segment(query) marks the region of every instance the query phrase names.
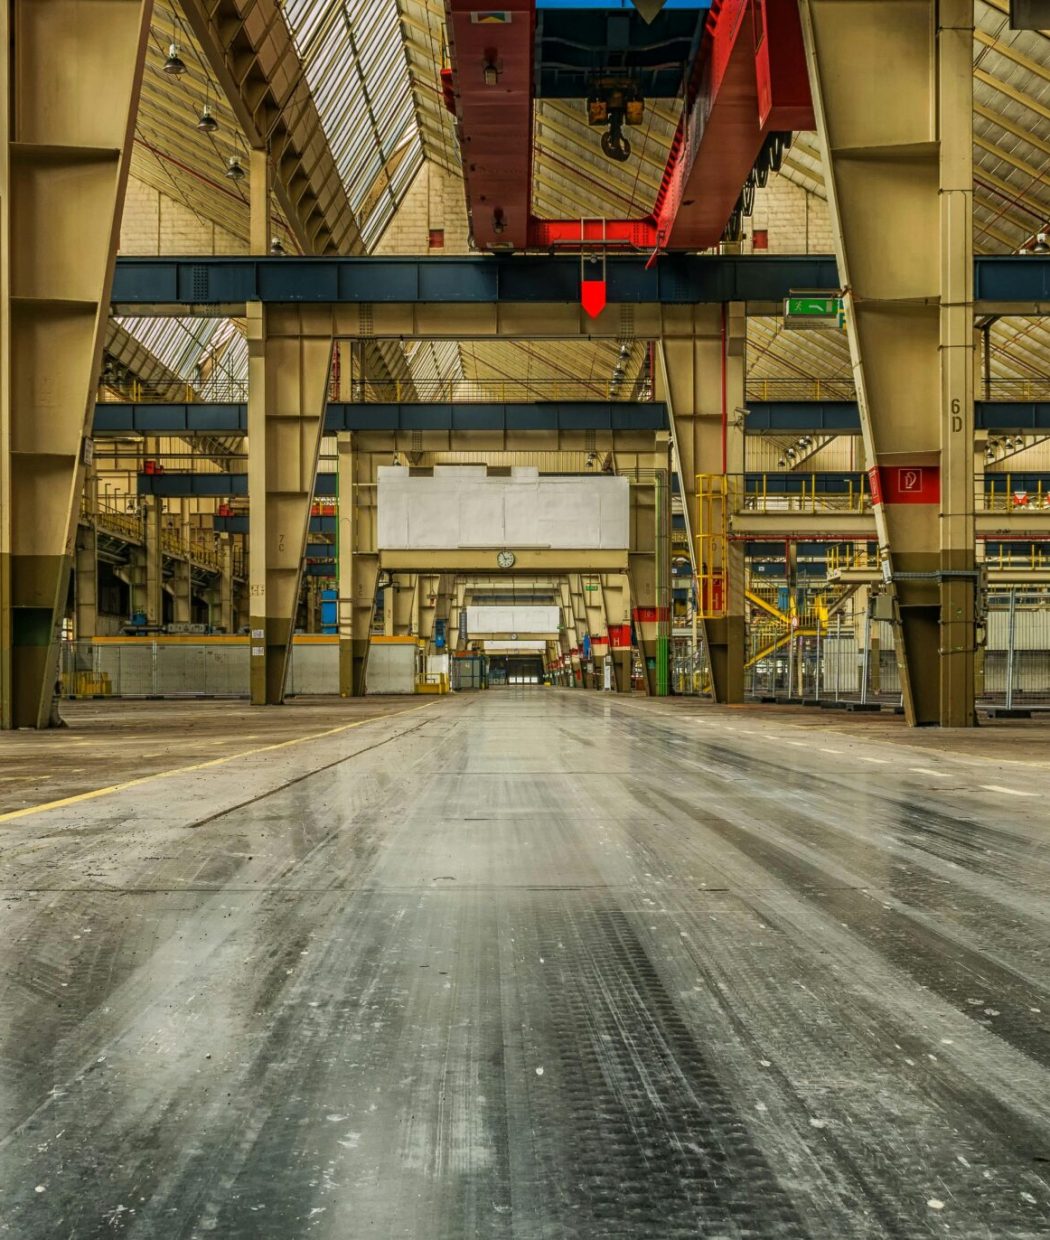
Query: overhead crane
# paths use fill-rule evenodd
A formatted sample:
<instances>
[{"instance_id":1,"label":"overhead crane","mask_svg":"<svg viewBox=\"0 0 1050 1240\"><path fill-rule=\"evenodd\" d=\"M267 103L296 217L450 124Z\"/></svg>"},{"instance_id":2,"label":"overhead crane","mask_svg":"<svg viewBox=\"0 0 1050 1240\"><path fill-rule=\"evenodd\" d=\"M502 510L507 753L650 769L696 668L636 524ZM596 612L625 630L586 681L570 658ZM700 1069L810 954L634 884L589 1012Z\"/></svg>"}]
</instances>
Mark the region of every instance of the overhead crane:
<instances>
[{"instance_id":1,"label":"overhead crane","mask_svg":"<svg viewBox=\"0 0 1050 1240\"><path fill-rule=\"evenodd\" d=\"M479 12L473 0L445 0L452 68L446 72L442 94L456 117L473 242L479 249L498 252L537 248L630 247L643 250L708 248L739 229L741 215L748 213L755 189L778 164L793 131L815 127L796 0L668 0L653 14L653 6L603 0L513 0L498 13ZM579 97L591 125L608 126L601 147L616 162L630 158L630 143L623 127L642 124L646 101L675 100L681 112L656 201L646 215L629 219L543 220L532 215L531 186L535 101L551 97Z\"/></svg>"}]
</instances>

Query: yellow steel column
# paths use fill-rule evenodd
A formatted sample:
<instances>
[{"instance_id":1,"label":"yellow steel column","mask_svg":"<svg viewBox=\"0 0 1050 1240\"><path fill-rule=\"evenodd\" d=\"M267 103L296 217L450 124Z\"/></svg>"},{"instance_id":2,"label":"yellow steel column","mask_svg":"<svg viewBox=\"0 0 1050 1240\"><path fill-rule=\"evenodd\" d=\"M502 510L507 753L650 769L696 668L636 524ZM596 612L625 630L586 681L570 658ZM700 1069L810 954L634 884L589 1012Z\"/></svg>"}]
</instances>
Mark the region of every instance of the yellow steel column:
<instances>
[{"instance_id":1,"label":"yellow steel column","mask_svg":"<svg viewBox=\"0 0 1050 1240\"><path fill-rule=\"evenodd\" d=\"M97 532L94 524L81 524L77 529L74 572L74 596L75 600L74 633L77 642L91 641L96 635L98 588Z\"/></svg>"},{"instance_id":2,"label":"yellow steel column","mask_svg":"<svg viewBox=\"0 0 1050 1240\"><path fill-rule=\"evenodd\" d=\"M745 361L746 307L739 302L728 305L663 306L660 339L657 344L656 392L668 405L688 542L699 600L704 638L710 657L713 694L717 702L737 702L743 699L745 650L743 580L743 551L723 538L705 540L702 548L697 546L698 474L709 475L708 515L722 529L728 529L731 512L730 496L739 486L738 474L743 470L743 410L745 398Z\"/></svg>"},{"instance_id":3,"label":"yellow steel column","mask_svg":"<svg viewBox=\"0 0 1050 1240\"><path fill-rule=\"evenodd\" d=\"M607 573L601 575L601 593L605 616L605 626L608 643L608 656L611 660L614 688L621 693L632 693L633 651L632 639L630 578L624 573Z\"/></svg>"},{"instance_id":4,"label":"yellow steel column","mask_svg":"<svg viewBox=\"0 0 1050 1240\"><path fill-rule=\"evenodd\" d=\"M113 0L98 4L72 0L5 0L0 6L0 727L48 727L58 663L57 637L65 610L94 397L109 306L111 282L151 8L150 0Z\"/></svg>"},{"instance_id":5,"label":"yellow steel column","mask_svg":"<svg viewBox=\"0 0 1050 1240\"><path fill-rule=\"evenodd\" d=\"M389 452L382 456L354 449L355 436L351 433L351 490L352 536L349 550L350 568L349 578L350 590L349 624L350 662L350 693L362 697L366 692L367 666L375 608L379 563L377 544L377 471L380 464L389 459Z\"/></svg>"},{"instance_id":6,"label":"yellow steel column","mask_svg":"<svg viewBox=\"0 0 1050 1240\"><path fill-rule=\"evenodd\" d=\"M942 726L975 726L976 720L978 574L975 548L974 479L974 384L979 357L974 326L973 295L973 150L972 127L973 87L972 58L974 19L973 0L940 0L938 34L938 77L941 295L940 302L940 430L941 434L940 607L940 636L939 721Z\"/></svg>"},{"instance_id":7,"label":"yellow steel column","mask_svg":"<svg viewBox=\"0 0 1050 1240\"><path fill-rule=\"evenodd\" d=\"M425 642L426 653L433 653L433 641L441 590L441 576L436 574L421 574L416 577L415 624L415 631L421 640Z\"/></svg>"},{"instance_id":8,"label":"yellow steel column","mask_svg":"<svg viewBox=\"0 0 1050 1240\"><path fill-rule=\"evenodd\" d=\"M221 551L221 573L219 585L219 625L224 633L229 634L235 632L234 617L234 563L232 538L228 533L222 536Z\"/></svg>"},{"instance_id":9,"label":"yellow steel column","mask_svg":"<svg viewBox=\"0 0 1050 1240\"><path fill-rule=\"evenodd\" d=\"M461 624L464 601L464 581L457 579L452 579L450 589L449 619L447 641L447 649L451 658L462 648L464 637Z\"/></svg>"},{"instance_id":10,"label":"yellow steel column","mask_svg":"<svg viewBox=\"0 0 1050 1240\"><path fill-rule=\"evenodd\" d=\"M352 435L348 432L340 432L337 437L337 491L338 495L337 522L337 618L339 649L339 691L342 698L353 696L353 662L352 639L353 605L352 599L354 462Z\"/></svg>"},{"instance_id":11,"label":"yellow steel column","mask_svg":"<svg viewBox=\"0 0 1050 1240\"><path fill-rule=\"evenodd\" d=\"M591 628L591 618L586 607L583 577L579 574L570 574L567 578L570 610L572 614L575 636L575 656L570 652L570 671L573 684L580 687L593 688L602 675L602 667L607 653L604 626L596 630ZM590 650L591 676L598 679L588 679L588 673L584 666L584 637ZM599 584L595 580L594 585L600 590Z\"/></svg>"},{"instance_id":12,"label":"yellow steel column","mask_svg":"<svg viewBox=\"0 0 1050 1240\"><path fill-rule=\"evenodd\" d=\"M632 620L649 694L666 696L668 689L670 594L670 545L669 541L670 501L668 469L668 445L665 440L660 451L642 454L615 453L616 472L630 478L630 528L629 573Z\"/></svg>"},{"instance_id":13,"label":"yellow steel column","mask_svg":"<svg viewBox=\"0 0 1050 1240\"><path fill-rule=\"evenodd\" d=\"M392 602L392 636L408 636L418 633L417 588L417 577L413 574L402 573L393 577L391 589L388 596Z\"/></svg>"},{"instance_id":14,"label":"yellow steel column","mask_svg":"<svg viewBox=\"0 0 1050 1240\"><path fill-rule=\"evenodd\" d=\"M299 307L267 307L252 301L247 306L249 358L248 467L252 528L249 551L251 701L255 704L280 704L283 700L289 652L297 608L326 401L332 345L330 320Z\"/></svg>"},{"instance_id":15,"label":"yellow steel column","mask_svg":"<svg viewBox=\"0 0 1050 1240\"><path fill-rule=\"evenodd\" d=\"M800 0L818 129L825 152L826 183L836 242L863 435L887 590L895 599L897 659L906 717L911 724L974 725L974 609L976 585L973 504L972 139L972 0Z\"/></svg>"},{"instance_id":16,"label":"yellow steel column","mask_svg":"<svg viewBox=\"0 0 1050 1240\"><path fill-rule=\"evenodd\" d=\"M173 584L173 604L172 617L175 624L189 624L192 619L192 565L188 558L175 557Z\"/></svg>"},{"instance_id":17,"label":"yellow steel column","mask_svg":"<svg viewBox=\"0 0 1050 1240\"><path fill-rule=\"evenodd\" d=\"M262 255L269 254L272 236L271 190L272 184L270 154L264 149L251 149L249 157L249 253Z\"/></svg>"},{"instance_id":18,"label":"yellow steel column","mask_svg":"<svg viewBox=\"0 0 1050 1240\"><path fill-rule=\"evenodd\" d=\"M164 510L163 497L151 497L145 515L144 608L147 625L158 626L164 622L163 597L163 558L162 533Z\"/></svg>"}]
</instances>

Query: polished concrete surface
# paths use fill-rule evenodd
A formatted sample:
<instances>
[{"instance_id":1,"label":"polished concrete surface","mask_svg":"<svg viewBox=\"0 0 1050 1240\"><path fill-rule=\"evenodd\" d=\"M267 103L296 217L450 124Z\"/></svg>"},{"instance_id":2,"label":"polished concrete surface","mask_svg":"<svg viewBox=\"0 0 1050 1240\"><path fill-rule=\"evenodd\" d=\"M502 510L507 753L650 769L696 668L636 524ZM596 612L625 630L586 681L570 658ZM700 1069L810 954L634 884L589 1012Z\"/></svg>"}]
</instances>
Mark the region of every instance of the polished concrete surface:
<instances>
[{"instance_id":1,"label":"polished concrete surface","mask_svg":"<svg viewBox=\"0 0 1050 1240\"><path fill-rule=\"evenodd\" d=\"M188 1238L733 1237L1033 1237L1050 1235L1050 770L1044 762L926 747L901 730L879 736L833 721L533 689L410 703L349 729L166 776L0 823L0 1235L36 1240L94 1237Z\"/></svg>"},{"instance_id":2,"label":"polished concrete surface","mask_svg":"<svg viewBox=\"0 0 1050 1240\"><path fill-rule=\"evenodd\" d=\"M296 697L280 708L258 708L240 700L87 699L60 703L65 728L41 732L25 730L0 735L0 814L186 765L231 756L268 745L286 742L419 704L419 698L386 696L351 699Z\"/></svg>"}]
</instances>

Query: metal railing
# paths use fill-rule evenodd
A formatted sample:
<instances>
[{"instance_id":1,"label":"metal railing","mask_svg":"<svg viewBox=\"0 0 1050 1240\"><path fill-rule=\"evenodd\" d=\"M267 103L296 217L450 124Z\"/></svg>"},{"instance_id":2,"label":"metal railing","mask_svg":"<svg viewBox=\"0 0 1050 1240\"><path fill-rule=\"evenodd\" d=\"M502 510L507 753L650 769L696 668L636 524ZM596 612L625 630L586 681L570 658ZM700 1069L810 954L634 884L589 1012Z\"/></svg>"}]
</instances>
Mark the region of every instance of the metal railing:
<instances>
[{"instance_id":1,"label":"metal railing","mask_svg":"<svg viewBox=\"0 0 1050 1240\"><path fill-rule=\"evenodd\" d=\"M640 388L632 383L612 384L610 375L589 377L550 379L518 378L491 380L443 379L407 381L395 380L351 380L342 384L340 398L355 403L524 403L538 401L612 401L633 402L640 399Z\"/></svg>"},{"instance_id":2,"label":"metal railing","mask_svg":"<svg viewBox=\"0 0 1050 1240\"><path fill-rule=\"evenodd\" d=\"M749 378L746 382L746 399L758 402L803 401L854 401L856 397L855 385L851 376L820 378Z\"/></svg>"},{"instance_id":3,"label":"metal railing","mask_svg":"<svg viewBox=\"0 0 1050 1240\"><path fill-rule=\"evenodd\" d=\"M641 385L630 383L613 384L610 375L589 378L468 380L464 379L382 380L333 379L329 388L329 400L357 403L525 403L539 401L610 401L635 402L641 399ZM247 403L248 381L217 378L202 383L134 380L120 384L110 383L100 386L97 396L98 403L207 403L212 404Z\"/></svg>"},{"instance_id":4,"label":"metal railing","mask_svg":"<svg viewBox=\"0 0 1050 1240\"><path fill-rule=\"evenodd\" d=\"M746 383L746 399L758 402L796 401L853 401L857 398L854 381L849 375L831 377L749 378ZM988 380L979 380L975 386L975 399L994 402L1036 401L1050 400L1050 377L1029 378L995 378Z\"/></svg>"},{"instance_id":5,"label":"metal railing","mask_svg":"<svg viewBox=\"0 0 1050 1240\"><path fill-rule=\"evenodd\" d=\"M881 550L870 551L866 543L834 542L828 544L825 551L826 575L830 578L845 571L859 571L881 573L883 557Z\"/></svg>"},{"instance_id":6,"label":"metal railing","mask_svg":"<svg viewBox=\"0 0 1050 1240\"><path fill-rule=\"evenodd\" d=\"M108 382L100 385L97 394L97 403L195 403L218 404L243 403L247 402L248 380L235 380L225 376L218 377L197 383L172 380L147 380L133 379L123 383Z\"/></svg>"},{"instance_id":7,"label":"metal railing","mask_svg":"<svg viewBox=\"0 0 1050 1240\"><path fill-rule=\"evenodd\" d=\"M866 474L858 475L856 484L848 480L843 490L831 492L818 489L816 474L791 474L792 479L798 478L798 490L787 492L781 489L778 481L784 474L736 475L736 482L729 489L735 505L732 512L837 513L865 513L871 511L871 497L867 487Z\"/></svg>"},{"instance_id":8,"label":"metal railing","mask_svg":"<svg viewBox=\"0 0 1050 1240\"><path fill-rule=\"evenodd\" d=\"M462 379L394 380L332 378L329 399L363 403L468 403L477 402L522 403L540 400L601 400L634 401L651 399L651 390L638 383L613 383L611 375L560 379L520 378L481 380ZM199 382L172 380L131 380L120 383L110 381L100 385L96 396L99 403L246 403L248 381L218 376ZM758 402L795 401L855 401L856 393L853 379L848 376L747 379L746 399ZM975 395L978 400L1005 402L1050 400L1050 378L1004 379L977 382Z\"/></svg>"},{"instance_id":9,"label":"metal railing","mask_svg":"<svg viewBox=\"0 0 1050 1240\"><path fill-rule=\"evenodd\" d=\"M1050 548L1038 543L1032 542L1022 551L1008 550L1001 544L988 553L987 548L981 564L986 568L993 571L1027 571L1036 572L1050 570Z\"/></svg>"},{"instance_id":10,"label":"metal railing","mask_svg":"<svg viewBox=\"0 0 1050 1240\"><path fill-rule=\"evenodd\" d=\"M983 512L1026 513L1042 510L1050 512L1050 491L1040 477L1035 486L1029 487L1026 481L1033 475L1002 472L977 475L975 479L975 498L977 510Z\"/></svg>"}]
</instances>

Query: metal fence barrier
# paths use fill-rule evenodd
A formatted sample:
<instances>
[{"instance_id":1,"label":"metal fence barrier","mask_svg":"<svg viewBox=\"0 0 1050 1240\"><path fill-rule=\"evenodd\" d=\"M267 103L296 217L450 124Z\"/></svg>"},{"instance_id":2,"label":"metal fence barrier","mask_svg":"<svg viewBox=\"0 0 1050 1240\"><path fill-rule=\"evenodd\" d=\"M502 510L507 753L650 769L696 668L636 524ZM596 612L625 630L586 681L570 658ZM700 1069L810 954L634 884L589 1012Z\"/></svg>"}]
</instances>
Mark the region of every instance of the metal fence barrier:
<instances>
[{"instance_id":1,"label":"metal fence barrier","mask_svg":"<svg viewBox=\"0 0 1050 1240\"><path fill-rule=\"evenodd\" d=\"M249 639L223 638L196 642L131 638L62 643L60 667L62 696L72 697L173 698L186 697L245 698L249 696ZM315 639L292 643L287 690L288 694L339 694L338 639L328 641Z\"/></svg>"}]
</instances>

